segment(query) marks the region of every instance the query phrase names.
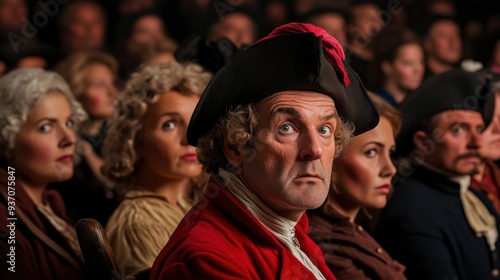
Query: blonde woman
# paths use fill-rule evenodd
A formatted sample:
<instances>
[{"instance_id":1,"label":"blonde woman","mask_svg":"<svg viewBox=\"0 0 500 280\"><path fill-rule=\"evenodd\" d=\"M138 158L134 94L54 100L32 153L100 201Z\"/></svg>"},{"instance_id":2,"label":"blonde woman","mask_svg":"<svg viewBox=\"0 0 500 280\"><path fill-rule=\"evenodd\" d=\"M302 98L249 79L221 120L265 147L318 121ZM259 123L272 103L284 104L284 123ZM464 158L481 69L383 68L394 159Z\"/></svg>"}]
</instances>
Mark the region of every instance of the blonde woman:
<instances>
[{"instance_id":1,"label":"blonde woman","mask_svg":"<svg viewBox=\"0 0 500 280\"><path fill-rule=\"evenodd\" d=\"M76 221L83 218L93 218L104 224L119 203L111 183L101 174L100 169L103 163L102 156L102 145L107 132L108 124L107 120L114 113L114 102L117 91L115 86L118 66L116 60L109 54L98 51L80 51L71 55L57 65L55 69L68 83L72 91L90 118L82 124L78 132L79 136L82 140L77 148L77 154L82 157L77 159L74 175L68 182L51 185L60 192L68 206L68 212L71 218ZM88 201L93 201L93 207L89 207Z\"/></svg>"},{"instance_id":2,"label":"blonde woman","mask_svg":"<svg viewBox=\"0 0 500 280\"><path fill-rule=\"evenodd\" d=\"M197 182L202 174L202 167L198 162L195 148L188 144L186 138L186 129L195 107L211 76L199 66L194 64L182 65L176 62L171 62L166 64L149 65L133 75L118 99L118 109L111 122L110 133L105 140L104 151L105 162L103 168L104 174L121 185L126 192L123 201L112 215L106 227L106 231L118 263L123 273L129 274L144 268L151 267L155 259L185 214L201 194L202 183Z\"/></svg>"}]
</instances>

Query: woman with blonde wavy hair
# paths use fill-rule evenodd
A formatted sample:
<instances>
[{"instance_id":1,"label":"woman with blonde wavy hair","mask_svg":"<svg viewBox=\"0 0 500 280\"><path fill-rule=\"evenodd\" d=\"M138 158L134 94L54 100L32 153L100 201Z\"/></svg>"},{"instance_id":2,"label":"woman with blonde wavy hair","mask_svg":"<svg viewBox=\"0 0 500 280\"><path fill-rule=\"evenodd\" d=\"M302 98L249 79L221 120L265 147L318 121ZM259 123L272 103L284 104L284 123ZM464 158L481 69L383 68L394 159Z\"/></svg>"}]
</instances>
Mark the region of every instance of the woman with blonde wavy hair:
<instances>
[{"instance_id":1,"label":"woman with blonde wavy hair","mask_svg":"<svg viewBox=\"0 0 500 280\"><path fill-rule=\"evenodd\" d=\"M182 65L174 61L166 64L148 65L133 75L118 98L117 111L111 121L110 131L104 143L104 158L103 173L122 187L125 192L124 199L110 218L105 228L118 263L123 273L130 274L144 268L151 267L155 259L187 211L191 208L202 193L200 188L203 183L202 167L198 162L195 148L187 143L186 132L189 121L196 105L211 76L199 66L194 64Z\"/></svg>"}]
</instances>

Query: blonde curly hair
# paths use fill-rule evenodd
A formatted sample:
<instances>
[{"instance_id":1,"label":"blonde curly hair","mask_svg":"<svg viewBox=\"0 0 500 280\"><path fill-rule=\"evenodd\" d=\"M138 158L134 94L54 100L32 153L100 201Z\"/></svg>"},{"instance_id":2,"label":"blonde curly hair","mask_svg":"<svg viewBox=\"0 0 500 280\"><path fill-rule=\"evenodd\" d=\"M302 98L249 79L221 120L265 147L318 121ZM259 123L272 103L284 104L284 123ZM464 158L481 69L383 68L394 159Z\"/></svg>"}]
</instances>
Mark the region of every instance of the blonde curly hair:
<instances>
[{"instance_id":1,"label":"blonde curly hair","mask_svg":"<svg viewBox=\"0 0 500 280\"><path fill-rule=\"evenodd\" d=\"M68 85L61 76L54 72L36 68L22 68L10 72L0 78L0 158L3 162L7 159L8 153L15 145L15 141L22 124L25 122L30 111L40 100L48 94L59 93L63 94L67 99L73 114L73 119L75 123L75 131L80 123L87 119L87 115L79 102L77 102Z\"/></svg>"},{"instance_id":2,"label":"blonde curly hair","mask_svg":"<svg viewBox=\"0 0 500 280\"><path fill-rule=\"evenodd\" d=\"M243 106L239 106L233 109L229 110L225 117L220 120L208 133L199 139L197 148L198 158L207 173L213 173L217 174L219 167L231 171L231 166L224 155L221 142L223 138L232 146L248 150L255 149L254 144L258 119L259 118L254 104L251 104ZM354 130L354 125L350 122L348 122L338 119L339 124L336 129L334 134L335 140L335 157L339 156L347 145L352 137Z\"/></svg>"},{"instance_id":3,"label":"blonde curly hair","mask_svg":"<svg viewBox=\"0 0 500 280\"><path fill-rule=\"evenodd\" d=\"M79 51L72 54L62 61L57 64L54 68L55 71L65 79L76 97L80 99L84 92L87 85L87 78L89 71L88 72L89 67L95 64L101 64L106 66L110 70L114 77L117 77L118 63L112 55L101 51L91 50L85 50L83 51Z\"/></svg>"},{"instance_id":4,"label":"blonde curly hair","mask_svg":"<svg viewBox=\"0 0 500 280\"><path fill-rule=\"evenodd\" d=\"M194 64L180 64L173 61L165 64L147 65L137 72L133 74L123 90L117 97L116 111L110 121L110 127L103 145L103 151L104 163L101 171L108 178L122 186L133 185L134 171L139 159L136 153L138 146L141 142L141 138L143 126L142 120L148 108L148 104L156 103L160 95L172 91L176 91L186 95L195 95L200 96L211 78L211 74L204 71L201 66Z\"/></svg>"}]
</instances>

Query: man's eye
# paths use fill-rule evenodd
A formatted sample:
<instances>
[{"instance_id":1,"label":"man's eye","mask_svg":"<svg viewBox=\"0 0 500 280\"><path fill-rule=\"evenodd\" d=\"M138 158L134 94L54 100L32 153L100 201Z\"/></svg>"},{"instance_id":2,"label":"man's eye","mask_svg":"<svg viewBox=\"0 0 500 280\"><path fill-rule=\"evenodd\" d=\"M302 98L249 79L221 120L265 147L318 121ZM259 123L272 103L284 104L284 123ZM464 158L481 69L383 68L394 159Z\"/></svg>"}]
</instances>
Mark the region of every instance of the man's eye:
<instances>
[{"instance_id":1,"label":"man's eye","mask_svg":"<svg viewBox=\"0 0 500 280\"><path fill-rule=\"evenodd\" d=\"M319 129L318 130L319 133L323 135L330 135L332 132L331 128L327 126L324 126Z\"/></svg>"},{"instance_id":2,"label":"man's eye","mask_svg":"<svg viewBox=\"0 0 500 280\"><path fill-rule=\"evenodd\" d=\"M74 121L73 120L69 120L66 122L66 126L69 128L73 128L74 124Z\"/></svg>"},{"instance_id":3,"label":"man's eye","mask_svg":"<svg viewBox=\"0 0 500 280\"><path fill-rule=\"evenodd\" d=\"M461 133L463 130L463 128L459 126L455 127L452 127L452 132L455 133Z\"/></svg>"},{"instance_id":4,"label":"man's eye","mask_svg":"<svg viewBox=\"0 0 500 280\"><path fill-rule=\"evenodd\" d=\"M282 132L288 133L289 132L293 131L293 126L290 124L284 124L280 126L279 130Z\"/></svg>"}]
</instances>

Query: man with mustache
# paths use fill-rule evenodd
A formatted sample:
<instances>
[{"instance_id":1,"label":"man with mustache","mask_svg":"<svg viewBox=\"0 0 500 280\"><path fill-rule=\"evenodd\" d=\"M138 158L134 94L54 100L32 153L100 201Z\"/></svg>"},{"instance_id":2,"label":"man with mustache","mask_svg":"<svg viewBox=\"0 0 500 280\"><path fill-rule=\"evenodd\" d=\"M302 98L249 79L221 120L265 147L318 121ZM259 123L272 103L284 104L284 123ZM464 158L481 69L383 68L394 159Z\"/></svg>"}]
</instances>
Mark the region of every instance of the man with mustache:
<instances>
[{"instance_id":1,"label":"man with mustache","mask_svg":"<svg viewBox=\"0 0 500 280\"><path fill-rule=\"evenodd\" d=\"M403 117L403 126L397 141L397 150L400 156L397 166L399 174L395 179L395 190L382 214L375 236L391 255L407 267L406 276L410 279L498 279L500 264L498 257L498 217L489 200L481 193L470 187L471 182L470 175L477 173L480 162L479 151L483 143L482 133L492 119L495 104L489 81L461 70L453 70L430 78L399 107Z\"/></svg>"},{"instance_id":2,"label":"man with mustache","mask_svg":"<svg viewBox=\"0 0 500 280\"><path fill-rule=\"evenodd\" d=\"M191 118L187 132L187 141L198 149L198 158L211 177L204 196L185 216L152 267L151 279L336 279L326 265L321 251L307 235L307 219L305 210L320 207L328 193L334 156L344 147L352 133L358 134L377 126L378 114L367 94L361 81L345 62L341 44L322 29L309 24L287 24L276 29L268 36L247 49L218 72L205 90Z\"/></svg>"}]
</instances>

